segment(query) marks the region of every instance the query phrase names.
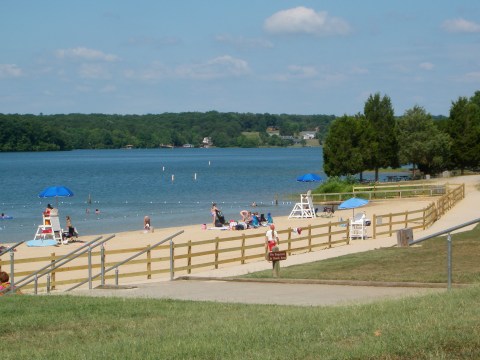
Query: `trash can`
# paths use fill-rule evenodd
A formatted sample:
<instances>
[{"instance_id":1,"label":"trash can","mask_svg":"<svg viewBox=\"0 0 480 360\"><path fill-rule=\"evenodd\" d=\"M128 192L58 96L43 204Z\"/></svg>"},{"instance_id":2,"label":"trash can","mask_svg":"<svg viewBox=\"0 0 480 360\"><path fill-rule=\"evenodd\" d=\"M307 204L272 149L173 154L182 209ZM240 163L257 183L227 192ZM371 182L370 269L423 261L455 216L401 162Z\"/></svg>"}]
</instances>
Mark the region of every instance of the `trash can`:
<instances>
[{"instance_id":1,"label":"trash can","mask_svg":"<svg viewBox=\"0 0 480 360\"><path fill-rule=\"evenodd\" d=\"M410 241L413 241L413 230L410 228L405 228L397 231L397 246L400 247L408 247Z\"/></svg>"}]
</instances>

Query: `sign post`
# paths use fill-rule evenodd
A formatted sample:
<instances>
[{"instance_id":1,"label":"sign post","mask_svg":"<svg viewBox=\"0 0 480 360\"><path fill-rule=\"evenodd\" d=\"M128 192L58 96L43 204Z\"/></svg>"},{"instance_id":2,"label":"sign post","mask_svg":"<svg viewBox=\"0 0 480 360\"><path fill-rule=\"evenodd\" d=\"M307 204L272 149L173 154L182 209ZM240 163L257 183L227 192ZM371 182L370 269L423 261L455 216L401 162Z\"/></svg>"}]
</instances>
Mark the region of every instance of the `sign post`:
<instances>
[{"instance_id":1,"label":"sign post","mask_svg":"<svg viewBox=\"0 0 480 360\"><path fill-rule=\"evenodd\" d=\"M276 247L273 247L271 252L268 253L268 261L272 261L272 265L273 277L279 277L280 267L280 261L282 260L286 260L287 256L286 251L279 251L279 250L278 246L274 246Z\"/></svg>"}]
</instances>

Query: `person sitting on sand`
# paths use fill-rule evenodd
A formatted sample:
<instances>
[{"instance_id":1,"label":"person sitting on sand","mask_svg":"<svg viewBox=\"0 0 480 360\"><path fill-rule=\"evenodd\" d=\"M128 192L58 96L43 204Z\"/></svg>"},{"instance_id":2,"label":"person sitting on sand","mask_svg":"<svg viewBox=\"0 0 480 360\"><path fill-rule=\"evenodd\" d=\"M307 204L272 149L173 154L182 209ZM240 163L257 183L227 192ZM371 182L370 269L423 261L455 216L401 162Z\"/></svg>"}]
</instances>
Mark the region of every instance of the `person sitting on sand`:
<instances>
[{"instance_id":1,"label":"person sitting on sand","mask_svg":"<svg viewBox=\"0 0 480 360\"><path fill-rule=\"evenodd\" d=\"M9 277L8 273L4 272L5 271L0 271L0 296L10 290L11 285L9 281ZM17 294L21 294L22 293L18 290L14 292Z\"/></svg>"},{"instance_id":2,"label":"person sitting on sand","mask_svg":"<svg viewBox=\"0 0 480 360\"><path fill-rule=\"evenodd\" d=\"M213 226L215 227L215 223L217 218L217 212L221 211L217 208L216 203L212 203L211 211L212 221Z\"/></svg>"},{"instance_id":3,"label":"person sitting on sand","mask_svg":"<svg viewBox=\"0 0 480 360\"><path fill-rule=\"evenodd\" d=\"M147 232L151 230L153 230L153 228L151 226L151 221L149 216L145 216L144 219L144 230Z\"/></svg>"},{"instance_id":4,"label":"person sitting on sand","mask_svg":"<svg viewBox=\"0 0 480 360\"><path fill-rule=\"evenodd\" d=\"M247 220L246 219L250 217L250 212L247 210L244 210L240 211L240 214L243 222L247 222Z\"/></svg>"}]
</instances>

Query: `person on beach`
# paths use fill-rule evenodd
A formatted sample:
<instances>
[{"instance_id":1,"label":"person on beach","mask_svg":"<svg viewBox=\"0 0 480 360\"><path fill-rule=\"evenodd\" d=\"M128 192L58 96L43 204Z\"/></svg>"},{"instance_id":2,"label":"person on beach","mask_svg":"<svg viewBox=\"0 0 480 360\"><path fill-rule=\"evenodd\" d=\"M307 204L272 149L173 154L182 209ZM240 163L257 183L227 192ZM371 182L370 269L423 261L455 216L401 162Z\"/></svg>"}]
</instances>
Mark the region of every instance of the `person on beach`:
<instances>
[{"instance_id":1,"label":"person on beach","mask_svg":"<svg viewBox=\"0 0 480 360\"><path fill-rule=\"evenodd\" d=\"M68 238L73 239L73 238L75 235L75 229L73 225L72 224L70 216L66 216L66 225L68 232Z\"/></svg>"},{"instance_id":2,"label":"person on beach","mask_svg":"<svg viewBox=\"0 0 480 360\"><path fill-rule=\"evenodd\" d=\"M212 224L214 228L215 226L215 225L217 217L217 212L221 211L217 208L216 203L212 203L211 212L212 220Z\"/></svg>"},{"instance_id":3,"label":"person on beach","mask_svg":"<svg viewBox=\"0 0 480 360\"><path fill-rule=\"evenodd\" d=\"M148 232L149 231L151 230L151 221L149 216L145 216L144 219L144 230Z\"/></svg>"},{"instance_id":4,"label":"person on beach","mask_svg":"<svg viewBox=\"0 0 480 360\"><path fill-rule=\"evenodd\" d=\"M242 222L247 222L251 221L251 212L247 210L242 210L241 212L240 210L241 219L242 217Z\"/></svg>"},{"instance_id":5,"label":"person on beach","mask_svg":"<svg viewBox=\"0 0 480 360\"><path fill-rule=\"evenodd\" d=\"M279 239L277 231L275 229L275 225L271 223L270 228L266 233L265 238L265 248L269 251L271 252L273 247L279 244Z\"/></svg>"},{"instance_id":6,"label":"person on beach","mask_svg":"<svg viewBox=\"0 0 480 360\"><path fill-rule=\"evenodd\" d=\"M9 281L9 277L8 273L4 272L5 271L0 271L0 296L7 292L10 289L11 285ZM21 294L22 293L18 290L14 293L19 294Z\"/></svg>"}]
</instances>

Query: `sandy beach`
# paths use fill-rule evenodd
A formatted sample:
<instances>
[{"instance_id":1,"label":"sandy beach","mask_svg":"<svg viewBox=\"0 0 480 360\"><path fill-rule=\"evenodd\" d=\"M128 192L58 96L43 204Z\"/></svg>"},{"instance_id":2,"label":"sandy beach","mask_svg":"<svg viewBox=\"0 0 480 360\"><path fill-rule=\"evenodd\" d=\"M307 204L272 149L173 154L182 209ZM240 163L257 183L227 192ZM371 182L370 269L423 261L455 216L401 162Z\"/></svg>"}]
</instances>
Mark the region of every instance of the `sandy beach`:
<instances>
[{"instance_id":1,"label":"sandy beach","mask_svg":"<svg viewBox=\"0 0 480 360\"><path fill-rule=\"evenodd\" d=\"M180 231L184 232L174 239L174 243L196 242L217 237L224 238L240 235L241 233L258 235L258 242L263 244L266 227L239 231L202 229L202 224L195 224L188 226L165 228L158 228L153 224L154 232L145 232L142 228L144 223L140 223L138 231L116 233L114 238L105 245L108 250L112 250L146 246L154 244ZM476 187L480 182L480 175L465 176L431 180L434 183L465 184L465 198L455 207L449 211L449 216L444 216L429 229L415 234L415 238L432 231L438 231L449 226L453 226L477 217L478 213L471 205L460 206L464 203L478 204L480 193ZM411 211L423 209L436 200L436 198L417 197L417 198L386 200L375 200L358 210L366 213L367 218L372 218L374 214L383 215L393 212ZM20 245L15 253L15 259L49 256L53 253L60 255L66 254L99 236L107 237L114 234L100 234L96 236L84 236L80 234L79 241L66 245L42 247L29 247L24 244ZM282 230L299 227L304 228L308 226L337 221L341 218L346 219L352 216L352 210L336 211L332 218L318 217L314 219L289 219L288 216L277 217L272 213L277 230ZM333 249L316 251L312 253L335 253L337 257L356 248L361 249L371 243L374 247L389 246L397 242L393 238L385 236L389 240L385 242L383 238L371 239L364 241L355 241L349 245L342 245ZM16 270L26 270L25 266L16 265ZM205 222L209 224L211 220L206 213ZM311 255L311 261L315 261L317 255ZM446 218L451 219L449 224L445 222ZM5 254L1 260L8 260ZM289 262L294 263L294 255ZM256 261L264 266L264 261ZM226 269L230 265L226 265L221 268Z\"/></svg>"}]
</instances>

